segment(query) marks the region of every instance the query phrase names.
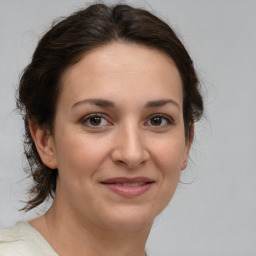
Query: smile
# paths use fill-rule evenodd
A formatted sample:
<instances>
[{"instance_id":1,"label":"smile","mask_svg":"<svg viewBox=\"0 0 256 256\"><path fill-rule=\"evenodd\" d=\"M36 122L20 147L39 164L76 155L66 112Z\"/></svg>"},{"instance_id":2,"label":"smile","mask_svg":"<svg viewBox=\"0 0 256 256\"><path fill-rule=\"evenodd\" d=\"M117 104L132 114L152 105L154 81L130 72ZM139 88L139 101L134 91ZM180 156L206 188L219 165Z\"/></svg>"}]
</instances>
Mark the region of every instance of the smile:
<instances>
[{"instance_id":1,"label":"smile","mask_svg":"<svg viewBox=\"0 0 256 256\"><path fill-rule=\"evenodd\" d=\"M155 182L149 178L143 177L128 178L124 177L119 177L117 178L113 178L106 180L102 181L101 184L102 184L111 191L119 195L126 197L136 197L141 195L147 192Z\"/></svg>"},{"instance_id":2,"label":"smile","mask_svg":"<svg viewBox=\"0 0 256 256\"><path fill-rule=\"evenodd\" d=\"M119 185L127 187L135 187L147 184L144 182L138 182L136 183L118 183L115 185Z\"/></svg>"}]
</instances>

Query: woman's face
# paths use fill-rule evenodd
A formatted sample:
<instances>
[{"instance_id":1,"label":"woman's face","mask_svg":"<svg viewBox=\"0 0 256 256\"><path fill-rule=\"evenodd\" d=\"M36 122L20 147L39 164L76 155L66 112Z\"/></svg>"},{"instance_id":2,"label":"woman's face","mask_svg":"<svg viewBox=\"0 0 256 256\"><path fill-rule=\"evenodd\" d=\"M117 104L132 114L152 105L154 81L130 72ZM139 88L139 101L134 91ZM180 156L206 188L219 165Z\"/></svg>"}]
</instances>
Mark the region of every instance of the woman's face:
<instances>
[{"instance_id":1,"label":"woman's face","mask_svg":"<svg viewBox=\"0 0 256 256\"><path fill-rule=\"evenodd\" d=\"M178 71L172 59L160 51L139 45L115 42L98 48L86 54L78 63L67 69L62 78L62 87L57 106L53 140L54 160L59 172L55 202L68 214L86 222L110 229L138 229L151 225L153 220L165 207L173 196L179 180L181 170L185 168L190 143L186 143L184 134L182 82Z\"/></svg>"}]
</instances>

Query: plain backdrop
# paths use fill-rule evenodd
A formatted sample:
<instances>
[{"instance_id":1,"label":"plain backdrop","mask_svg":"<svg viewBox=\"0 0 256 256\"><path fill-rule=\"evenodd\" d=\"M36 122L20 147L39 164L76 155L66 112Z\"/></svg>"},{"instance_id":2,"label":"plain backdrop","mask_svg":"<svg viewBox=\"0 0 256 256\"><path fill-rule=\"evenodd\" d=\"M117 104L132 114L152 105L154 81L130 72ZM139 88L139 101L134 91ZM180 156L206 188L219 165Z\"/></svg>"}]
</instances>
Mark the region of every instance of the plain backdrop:
<instances>
[{"instance_id":1,"label":"plain backdrop","mask_svg":"<svg viewBox=\"0 0 256 256\"><path fill-rule=\"evenodd\" d=\"M196 136L189 166L182 174L181 181L174 197L168 207L156 220L150 235L147 246L154 256L256 256L256 170L255 166L256 130L256 50L256 1L250 0L154 0L150 1L126 1L154 12L172 26L185 44L194 61L202 83L206 112L205 118L196 127ZM86 5L87 1L69 0L0 0L0 159L0 228L9 226L20 220L29 219L41 213L39 209L26 214L18 210L25 205L20 202L26 199L26 189L30 183L23 170L26 163L23 154L23 123L15 109L15 92L21 71L29 62L38 40L49 27L55 18L68 15L73 11ZM104 1L109 4L114 1Z\"/></svg>"}]
</instances>

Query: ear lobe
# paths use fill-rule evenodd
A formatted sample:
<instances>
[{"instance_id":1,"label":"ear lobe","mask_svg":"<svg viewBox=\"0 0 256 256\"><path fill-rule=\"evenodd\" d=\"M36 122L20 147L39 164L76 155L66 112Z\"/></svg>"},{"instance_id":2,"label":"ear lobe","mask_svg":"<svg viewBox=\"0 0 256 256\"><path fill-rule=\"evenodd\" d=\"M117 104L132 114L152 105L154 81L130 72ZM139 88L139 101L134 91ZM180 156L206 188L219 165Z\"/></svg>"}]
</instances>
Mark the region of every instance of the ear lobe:
<instances>
[{"instance_id":1,"label":"ear lobe","mask_svg":"<svg viewBox=\"0 0 256 256\"><path fill-rule=\"evenodd\" d=\"M57 168L57 164L55 152L55 148L54 144L53 137L50 132L50 131L41 127L36 123L29 120L29 122L30 132L34 142L39 155L43 163L48 167L52 169L56 169Z\"/></svg>"},{"instance_id":2,"label":"ear lobe","mask_svg":"<svg viewBox=\"0 0 256 256\"><path fill-rule=\"evenodd\" d=\"M184 170L187 166L188 159L191 146L193 141L194 135L194 126L193 122L190 126L190 137L187 139L185 149L184 156L184 160L181 167L181 170Z\"/></svg>"}]
</instances>

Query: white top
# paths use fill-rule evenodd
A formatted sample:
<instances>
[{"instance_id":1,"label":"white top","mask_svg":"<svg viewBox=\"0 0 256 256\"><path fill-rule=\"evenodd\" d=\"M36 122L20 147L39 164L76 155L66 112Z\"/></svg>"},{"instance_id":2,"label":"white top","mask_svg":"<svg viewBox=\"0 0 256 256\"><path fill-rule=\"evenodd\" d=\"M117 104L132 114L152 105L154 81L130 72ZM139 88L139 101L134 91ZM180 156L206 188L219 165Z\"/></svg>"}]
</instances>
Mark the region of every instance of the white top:
<instances>
[{"instance_id":1,"label":"white top","mask_svg":"<svg viewBox=\"0 0 256 256\"><path fill-rule=\"evenodd\" d=\"M58 255L49 244L37 230L32 227L29 223L25 222L19 222L11 228L0 230L0 256L54 256L58 256Z\"/></svg>"},{"instance_id":2,"label":"white top","mask_svg":"<svg viewBox=\"0 0 256 256\"><path fill-rule=\"evenodd\" d=\"M29 223L25 222L17 222L13 227L6 229L0 230L0 256L55 256L59 256L53 249L50 245L37 230L32 227ZM150 256L147 252L144 256Z\"/></svg>"}]
</instances>

